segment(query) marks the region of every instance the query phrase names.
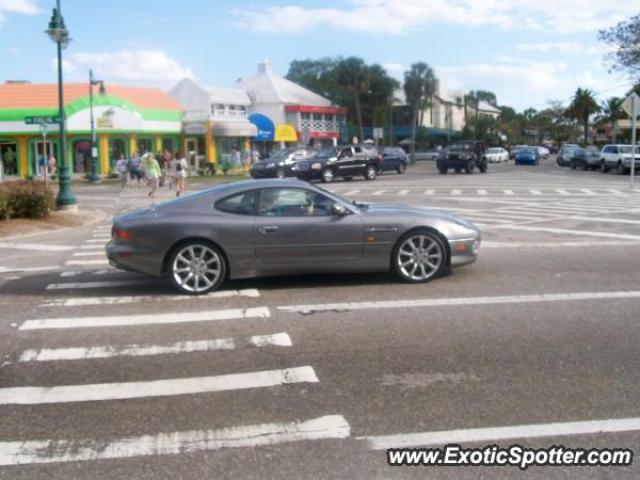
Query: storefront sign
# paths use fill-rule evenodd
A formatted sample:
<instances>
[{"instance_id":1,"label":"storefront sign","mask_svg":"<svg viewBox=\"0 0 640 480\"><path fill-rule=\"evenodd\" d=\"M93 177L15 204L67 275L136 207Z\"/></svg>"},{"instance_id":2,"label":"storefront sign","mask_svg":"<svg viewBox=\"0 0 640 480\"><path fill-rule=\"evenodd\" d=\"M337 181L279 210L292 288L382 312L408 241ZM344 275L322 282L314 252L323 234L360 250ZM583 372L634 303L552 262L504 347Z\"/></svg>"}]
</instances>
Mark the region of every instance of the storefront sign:
<instances>
[{"instance_id":1,"label":"storefront sign","mask_svg":"<svg viewBox=\"0 0 640 480\"><path fill-rule=\"evenodd\" d=\"M259 141L273 141L275 136L275 127L273 121L268 117L262 114L253 114L249 116L249 120L257 127L258 132L254 139L254 140Z\"/></svg>"},{"instance_id":2,"label":"storefront sign","mask_svg":"<svg viewBox=\"0 0 640 480\"><path fill-rule=\"evenodd\" d=\"M280 124L276 126L274 138L275 142L297 142L298 138L297 133L295 127L289 124Z\"/></svg>"},{"instance_id":3,"label":"storefront sign","mask_svg":"<svg viewBox=\"0 0 640 480\"><path fill-rule=\"evenodd\" d=\"M97 128L105 129L105 128L109 129L113 128L113 117L114 113L115 113L113 109L107 109L102 115L97 118L96 122Z\"/></svg>"},{"instance_id":4,"label":"storefront sign","mask_svg":"<svg viewBox=\"0 0 640 480\"><path fill-rule=\"evenodd\" d=\"M206 123L198 122L184 122L183 125L183 133L190 135L198 135L207 133L207 127Z\"/></svg>"}]
</instances>

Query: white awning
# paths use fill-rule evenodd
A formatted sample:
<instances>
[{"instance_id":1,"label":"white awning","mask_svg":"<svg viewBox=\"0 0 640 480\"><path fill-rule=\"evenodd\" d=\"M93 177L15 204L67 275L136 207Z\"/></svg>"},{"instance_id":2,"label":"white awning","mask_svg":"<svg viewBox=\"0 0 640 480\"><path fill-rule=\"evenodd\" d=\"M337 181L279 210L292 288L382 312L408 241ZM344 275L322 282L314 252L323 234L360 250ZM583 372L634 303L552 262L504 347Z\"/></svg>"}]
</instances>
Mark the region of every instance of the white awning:
<instances>
[{"instance_id":1,"label":"white awning","mask_svg":"<svg viewBox=\"0 0 640 480\"><path fill-rule=\"evenodd\" d=\"M217 121L213 123L212 132L213 136L220 137L254 137L258 134L257 127L252 123L248 121Z\"/></svg>"}]
</instances>

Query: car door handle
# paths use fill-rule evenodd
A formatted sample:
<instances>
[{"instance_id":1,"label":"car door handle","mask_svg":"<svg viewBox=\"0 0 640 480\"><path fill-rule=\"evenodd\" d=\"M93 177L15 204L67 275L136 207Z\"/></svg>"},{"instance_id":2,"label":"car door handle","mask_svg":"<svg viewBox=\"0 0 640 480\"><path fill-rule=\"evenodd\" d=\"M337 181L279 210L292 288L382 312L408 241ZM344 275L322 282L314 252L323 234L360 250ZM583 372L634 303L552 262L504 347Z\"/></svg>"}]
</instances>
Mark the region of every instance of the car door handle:
<instances>
[{"instance_id":1,"label":"car door handle","mask_svg":"<svg viewBox=\"0 0 640 480\"><path fill-rule=\"evenodd\" d=\"M278 230L278 226L263 226L258 228L259 232L263 234L273 233L277 231Z\"/></svg>"}]
</instances>

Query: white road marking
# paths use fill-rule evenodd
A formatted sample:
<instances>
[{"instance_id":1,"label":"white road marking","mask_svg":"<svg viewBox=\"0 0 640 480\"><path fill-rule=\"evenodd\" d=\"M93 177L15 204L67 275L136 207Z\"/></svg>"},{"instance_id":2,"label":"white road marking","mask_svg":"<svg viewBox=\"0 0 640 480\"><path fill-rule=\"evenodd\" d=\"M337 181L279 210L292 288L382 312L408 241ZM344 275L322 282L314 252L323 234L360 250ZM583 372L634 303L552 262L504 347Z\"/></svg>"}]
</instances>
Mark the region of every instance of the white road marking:
<instances>
[{"instance_id":1,"label":"white road marking","mask_svg":"<svg viewBox=\"0 0 640 480\"><path fill-rule=\"evenodd\" d=\"M306 314L317 312L336 311L349 311L388 308L419 308L453 306L463 306L534 303L559 302L585 300L630 299L640 298L640 290L625 291L587 292L556 294L543 294L500 296L474 297L458 297L427 299L351 302L324 304L292 305L276 307L280 310L291 312Z\"/></svg>"},{"instance_id":2,"label":"white road marking","mask_svg":"<svg viewBox=\"0 0 640 480\"><path fill-rule=\"evenodd\" d=\"M465 429L442 431L358 437L359 440L366 440L370 449L402 448L424 446L483 442L492 442L508 440L593 434L636 431L640 429L640 418L623 418L617 419L521 425L487 428Z\"/></svg>"},{"instance_id":3,"label":"white road marking","mask_svg":"<svg viewBox=\"0 0 640 480\"><path fill-rule=\"evenodd\" d=\"M349 423L341 415L329 415L302 422L288 423L274 423L233 427L216 430L200 430L164 433L134 437L128 437L111 441L84 439L78 441L68 440L45 440L0 442L0 465L7 466L50 463L88 461L146 456L169 455L215 450L223 448L253 447L303 441L326 439L341 439L350 437L351 432Z\"/></svg>"},{"instance_id":4,"label":"white road marking","mask_svg":"<svg viewBox=\"0 0 640 480\"><path fill-rule=\"evenodd\" d=\"M576 216L568 218L575 220L588 221L592 221L608 223L615 223L635 225L640 225L640 221L636 220L622 219L615 218L593 217L587 217Z\"/></svg>"},{"instance_id":5,"label":"white road marking","mask_svg":"<svg viewBox=\"0 0 640 480\"><path fill-rule=\"evenodd\" d=\"M432 189L427 189L426 191L425 189L424 195L432 195L434 194L434 190Z\"/></svg>"},{"instance_id":6,"label":"white road marking","mask_svg":"<svg viewBox=\"0 0 640 480\"><path fill-rule=\"evenodd\" d=\"M487 191L483 189L481 189L476 192L480 195L487 195Z\"/></svg>"},{"instance_id":7,"label":"white road marking","mask_svg":"<svg viewBox=\"0 0 640 480\"><path fill-rule=\"evenodd\" d=\"M115 316L89 317L72 317L37 319L26 321L20 326L20 330L92 328L115 326L132 326L162 324L170 324L226 320L250 318L269 318L270 314L269 307L243 308L208 311L154 314Z\"/></svg>"},{"instance_id":8,"label":"white road marking","mask_svg":"<svg viewBox=\"0 0 640 480\"><path fill-rule=\"evenodd\" d=\"M589 189L581 188L582 189L578 189L587 195L591 196L596 195L594 191Z\"/></svg>"},{"instance_id":9,"label":"white road marking","mask_svg":"<svg viewBox=\"0 0 640 480\"><path fill-rule=\"evenodd\" d=\"M357 194L362 190L354 189L356 190L351 190L345 193L343 194L348 197L348 196L352 196Z\"/></svg>"},{"instance_id":10,"label":"white road marking","mask_svg":"<svg viewBox=\"0 0 640 480\"><path fill-rule=\"evenodd\" d=\"M179 378L132 382L70 385L43 387L13 387L0 389L0 405L33 405L76 402L115 400L138 398L147 398L195 394L268 387L299 383L315 383L319 381L313 368L309 366L291 368L203 377Z\"/></svg>"},{"instance_id":11,"label":"white road marking","mask_svg":"<svg viewBox=\"0 0 640 480\"><path fill-rule=\"evenodd\" d=\"M533 195L542 195L544 194L540 191L535 189L530 189L529 192Z\"/></svg>"},{"instance_id":12,"label":"white road marking","mask_svg":"<svg viewBox=\"0 0 640 480\"><path fill-rule=\"evenodd\" d=\"M398 195L402 196L406 196L410 191L410 190L403 189L398 192Z\"/></svg>"},{"instance_id":13,"label":"white road marking","mask_svg":"<svg viewBox=\"0 0 640 480\"><path fill-rule=\"evenodd\" d=\"M108 259L107 261L105 257L105 259L95 260L70 260L65 263L65 265L78 265L82 266L99 265L105 265L103 266L109 265Z\"/></svg>"},{"instance_id":14,"label":"white road marking","mask_svg":"<svg viewBox=\"0 0 640 480\"><path fill-rule=\"evenodd\" d=\"M498 229L515 229L523 231L533 231L582 236L590 236L604 238L611 238L631 240L640 240L640 235L622 234L607 232L577 230L554 228L525 226L519 225L499 225L491 227Z\"/></svg>"},{"instance_id":15,"label":"white road marking","mask_svg":"<svg viewBox=\"0 0 640 480\"><path fill-rule=\"evenodd\" d=\"M33 251L46 251L50 252L61 251L68 251L73 249L76 247L59 245L37 244L26 243L4 242L0 242L0 249L28 250Z\"/></svg>"},{"instance_id":16,"label":"white road marking","mask_svg":"<svg viewBox=\"0 0 640 480\"><path fill-rule=\"evenodd\" d=\"M514 195L514 191L509 189L506 189L502 191L505 193L503 194L507 195L512 196Z\"/></svg>"},{"instance_id":17,"label":"white road marking","mask_svg":"<svg viewBox=\"0 0 640 480\"><path fill-rule=\"evenodd\" d=\"M509 242L487 241L483 241L482 248L544 248L567 247L591 247L631 245L639 245L640 242L624 241L608 241L593 241L571 242Z\"/></svg>"},{"instance_id":18,"label":"white road marking","mask_svg":"<svg viewBox=\"0 0 640 480\"><path fill-rule=\"evenodd\" d=\"M232 337L208 340L194 340L177 342L165 345L144 345L132 344L120 346L109 345L103 346L61 348L53 349L32 349L22 352L18 360L20 362L37 362L83 360L88 359L101 359L126 356L132 357L215 351L236 349L236 342ZM256 347L265 347L274 346L289 347L293 345L288 334L283 333L255 336L248 339L248 343Z\"/></svg>"},{"instance_id":19,"label":"white road marking","mask_svg":"<svg viewBox=\"0 0 640 480\"><path fill-rule=\"evenodd\" d=\"M225 290L197 296L187 295L167 295L163 296L157 295L123 296L110 296L88 297L48 299L38 307L70 307L79 306L102 305L127 304L142 302L169 301L194 301L202 299L208 300L217 298L244 297L257 298L261 296L257 289L245 289L241 290Z\"/></svg>"},{"instance_id":20,"label":"white road marking","mask_svg":"<svg viewBox=\"0 0 640 480\"><path fill-rule=\"evenodd\" d=\"M616 189L607 189L605 190L615 195L626 195L626 193L624 193Z\"/></svg>"},{"instance_id":21,"label":"white road marking","mask_svg":"<svg viewBox=\"0 0 640 480\"><path fill-rule=\"evenodd\" d=\"M556 189L556 193L557 192L561 195L571 195L571 194L568 190L564 189Z\"/></svg>"},{"instance_id":22,"label":"white road marking","mask_svg":"<svg viewBox=\"0 0 640 480\"><path fill-rule=\"evenodd\" d=\"M462 191L458 189L455 189L451 190L451 195L461 195Z\"/></svg>"},{"instance_id":23,"label":"white road marking","mask_svg":"<svg viewBox=\"0 0 640 480\"><path fill-rule=\"evenodd\" d=\"M81 250L98 250L98 249L103 252L104 252L104 247L99 245L93 244L89 244L91 245L83 245L78 248Z\"/></svg>"},{"instance_id":24,"label":"white road marking","mask_svg":"<svg viewBox=\"0 0 640 480\"><path fill-rule=\"evenodd\" d=\"M56 266L52 266L30 267L0 267L0 273L4 273L33 272L50 271L59 269L62 267Z\"/></svg>"},{"instance_id":25,"label":"white road marking","mask_svg":"<svg viewBox=\"0 0 640 480\"><path fill-rule=\"evenodd\" d=\"M104 249L100 249L100 250L89 251L77 252L72 255L74 257L85 257L96 256L100 256L104 257L106 255Z\"/></svg>"},{"instance_id":26,"label":"white road marking","mask_svg":"<svg viewBox=\"0 0 640 480\"><path fill-rule=\"evenodd\" d=\"M371 195L377 196L382 195L386 193L386 190L378 190L372 193L374 194Z\"/></svg>"},{"instance_id":27,"label":"white road marking","mask_svg":"<svg viewBox=\"0 0 640 480\"><path fill-rule=\"evenodd\" d=\"M104 240L100 239L90 239L85 242L85 244L99 243L104 244L109 243Z\"/></svg>"}]
</instances>

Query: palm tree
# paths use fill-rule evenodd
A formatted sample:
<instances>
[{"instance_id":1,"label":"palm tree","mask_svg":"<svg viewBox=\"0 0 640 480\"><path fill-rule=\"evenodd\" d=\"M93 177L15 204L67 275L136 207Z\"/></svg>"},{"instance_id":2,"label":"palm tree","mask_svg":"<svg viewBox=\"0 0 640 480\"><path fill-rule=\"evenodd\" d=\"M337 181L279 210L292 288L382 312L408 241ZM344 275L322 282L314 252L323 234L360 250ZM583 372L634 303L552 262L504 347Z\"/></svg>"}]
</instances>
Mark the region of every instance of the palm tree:
<instances>
[{"instance_id":1,"label":"palm tree","mask_svg":"<svg viewBox=\"0 0 640 480\"><path fill-rule=\"evenodd\" d=\"M435 92L436 82L436 77L431 67L421 61L412 65L409 71L405 72L403 85L407 103L410 107L412 111L412 133L411 154L413 159L415 155L415 147L417 126L422 124L424 112L430 105Z\"/></svg>"},{"instance_id":2,"label":"palm tree","mask_svg":"<svg viewBox=\"0 0 640 480\"><path fill-rule=\"evenodd\" d=\"M477 120L479 112L479 99L476 94L473 90L464 95L464 110L465 122L469 120L469 116L468 107L472 107L475 112L474 118Z\"/></svg>"},{"instance_id":3,"label":"palm tree","mask_svg":"<svg viewBox=\"0 0 640 480\"><path fill-rule=\"evenodd\" d=\"M593 92L588 89L577 88L571 103L568 109L568 113L579 122L582 123L585 143L588 143L588 134L589 118L594 114L600 112L600 107L595 99Z\"/></svg>"},{"instance_id":4,"label":"palm tree","mask_svg":"<svg viewBox=\"0 0 640 480\"><path fill-rule=\"evenodd\" d=\"M361 96L369 92L370 70L362 59L355 57L350 57L339 61L335 67L334 73L336 84L346 93L353 98L356 114L356 118L359 128L361 142L364 138L364 133L362 113Z\"/></svg>"},{"instance_id":5,"label":"palm tree","mask_svg":"<svg viewBox=\"0 0 640 480\"><path fill-rule=\"evenodd\" d=\"M622 106L624 100L619 97L611 97L602 103L601 107L602 113L602 120L610 122L612 129L612 143L617 143L617 132L618 120L624 118L625 116Z\"/></svg>"}]
</instances>

